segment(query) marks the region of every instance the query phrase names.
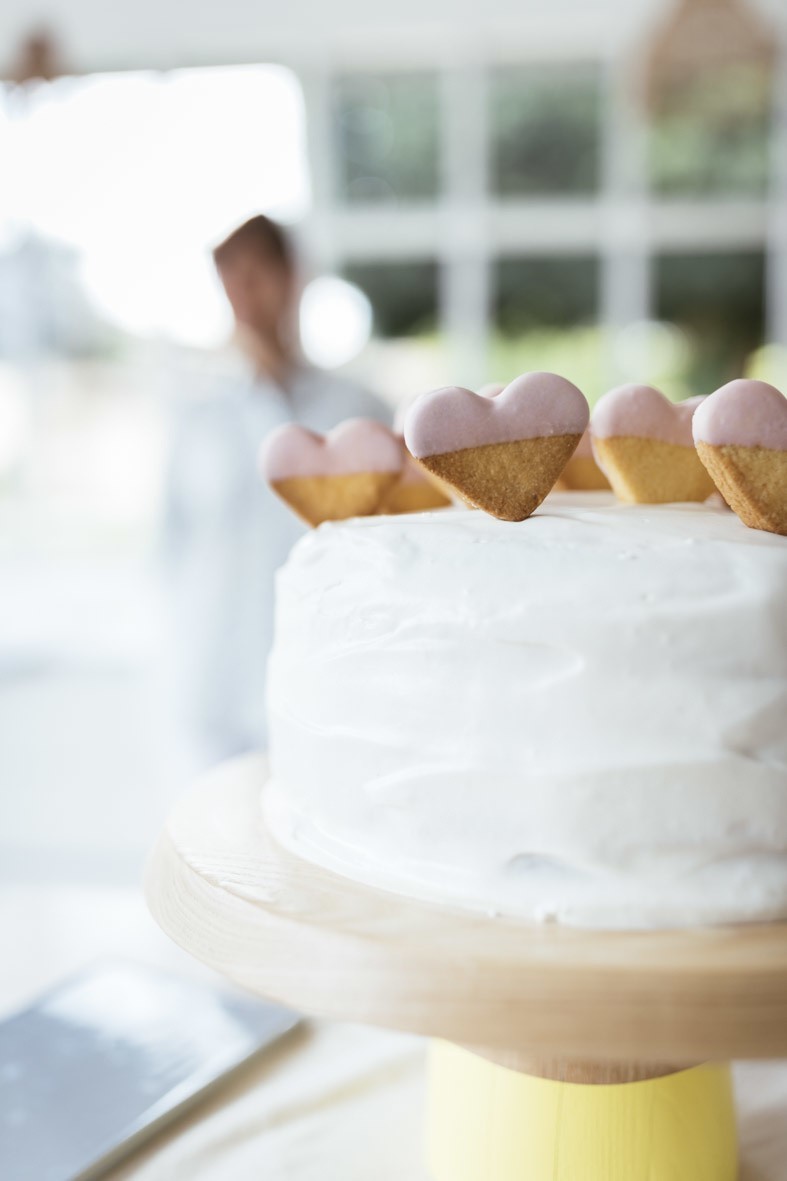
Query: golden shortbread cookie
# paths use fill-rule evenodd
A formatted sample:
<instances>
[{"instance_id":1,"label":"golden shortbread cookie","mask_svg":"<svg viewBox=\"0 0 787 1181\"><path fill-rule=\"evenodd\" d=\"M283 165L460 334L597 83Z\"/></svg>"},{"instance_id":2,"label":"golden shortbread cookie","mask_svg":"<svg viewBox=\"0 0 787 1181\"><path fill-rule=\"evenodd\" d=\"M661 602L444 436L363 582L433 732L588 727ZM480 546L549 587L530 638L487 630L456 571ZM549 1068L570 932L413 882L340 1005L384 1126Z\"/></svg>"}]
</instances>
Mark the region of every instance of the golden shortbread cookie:
<instances>
[{"instance_id":1,"label":"golden shortbread cookie","mask_svg":"<svg viewBox=\"0 0 787 1181\"><path fill-rule=\"evenodd\" d=\"M579 444L564 469L555 487L560 490L585 491L594 491L607 490L611 487L609 481L597 463L593 454L591 433L589 429L584 432Z\"/></svg>"},{"instance_id":2,"label":"golden shortbread cookie","mask_svg":"<svg viewBox=\"0 0 787 1181\"><path fill-rule=\"evenodd\" d=\"M594 438L594 449L601 467L608 476L614 492L621 500L632 503L663 503L706 500L715 490L715 485L705 469L694 448L645 437Z\"/></svg>"},{"instance_id":3,"label":"golden shortbread cookie","mask_svg":"<svg viewBox=\"0 0 787 1181\"><path fill-rule=\"evenodd\" d=\"M692 431L692 420L703 399L693 398L681 403L672 403L655 387L639 384L629 384L613 389L601 398L594 410L590 429L593 454L620 500L635 503L659 503L703 501L716 490L696 453Z\"/></svg>"},{"instance_id":4,"label":"golden shortbread cookie","mask_svg":"<svg viewBox=\"0 0 787 1181\"><path fill-rule=\"evenodd\" d=\"M271 481L272 488L293 510L304 522L314 527L326 521L344 520L353 517L374 515L382 501L395 485L398 478L397 473L373 472L360 472L343 475L293 477Z\"/></svg>"},{"instance_id":5,"label":"golden shortbread cookie","mask_svg":"<svg viewBox=\"0 0 787 1181\"><path fill-rule=\"evenodd\" d=\"M550 491L581 438L581 433L524 439L513 442L487 444L421 458L420 462L441 479L456 489L471 504L503 520L520 521L530 516Z\"/></svg>"},{"instance_id":6,"label":"golden shortbread cookie","mask_svg":"<svg viewBox=\"0 0 787 1181\"><path fill-rule=\"evenodd\" d=\"M426 481L416 484L407 484L397 482L383 500L377 513L390 515L422 512L447 507L453 502L433 481Z\"/></svg>"},{"instance_id":7,"label":"golden shortbread cookie","mask_svg":"<svg viewBox=\"0 0 787 1181\"><path fill-rule=\"evenodd\" d=\"M693 434L698 454L727 503L747 526L787 536L787 399L774 385L755 379L737 379L726 384L707 398L694 416Z\"/></svg>"},{"instance_id":8,"label":"golden shortbread cookie","mask_svg":"<svg viewBox=\"0 0 787 1181\"><path fill-rule=\"evenodd\" d=\"M447 387L420 396L408 411L404 431L408 450L432 475L445 483L467 503L505 521L522 521L531 515L552 488L587 428L589 412L585 396L570 382L555 374L538 372L521 375L500 391L490 390L487 396L461 387Z\"/></svg>"},{"instance_id":9,"label":"golden shortbread cookie","mask_svg":"<svg viewBox=\"0 0 787 1181\"><path fill-rule=\"evenodd\" d=\"M715 445L698 440L697 449L699 456L728 505L747 526L787 536L787 451L778 451L759 446Z\"/></svg>"},{"instance_id":10,"label":"golden shortbread cookie","mask_svg":"<svg viewBox=\"0 0 787 1181\"><path fill-rule=\"evenodd\" d=\"M378 509L378 513L391 515L422 512L447 507L452 504L452 499L444 485L406 452L405 465L398 480L384 498Z\"/></svg>"},{"instance_id":11,"label":"golden shortbread cookie","mask_svg":"<svg viewBox=\"0 0 787 1181\"><path fill-rule=\"evenodd\" d=\"M316 526L324 522L374 514L401 476L406 456L403 442L387 427L373 420L351 419L341 424L324 437L296 423L283 424L264 441L260 457L262 474L279 497L307 524Z\"/></svg>"},{"instance_id":12,"label":"golden shortbread cookie","mask_svg":"<svg viewBox=\"0 0 787 1181\"><path fill-rule=\"evenodd\" d=\"M562 472L555 487L561 490L582 491L580 490L595 491L609 490L611 486L607 478L592 456L582 456L575 452L571 457Z\"/></svg>"}]
</instances>

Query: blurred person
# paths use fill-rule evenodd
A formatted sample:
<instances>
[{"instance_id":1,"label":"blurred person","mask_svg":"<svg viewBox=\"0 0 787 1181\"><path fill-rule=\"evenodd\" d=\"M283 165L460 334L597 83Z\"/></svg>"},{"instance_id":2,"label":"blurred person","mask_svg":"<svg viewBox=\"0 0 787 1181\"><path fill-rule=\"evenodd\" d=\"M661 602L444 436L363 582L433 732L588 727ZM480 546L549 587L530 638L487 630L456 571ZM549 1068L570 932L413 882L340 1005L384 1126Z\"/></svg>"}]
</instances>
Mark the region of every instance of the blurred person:
<instances>
[{"instance_id":1,"label":"blurred person","mask_svg":"<svg viewBox=\"0 0 787 1181\"><path fill-rule=\"evenodd\" d=\"M213 251L214 262L235 318L235 344L245 359L245 372L181 408L175 422L166 492L165 539L174 591L178 693L191 748L202 765L266 744L265 681L267 659L272 641L275 573L304 529L258 476L257 457L261 441L276 426L293 420L322 433L348 417L363 416L386 420L390 417L382 403L349 381L307 365L300 352L297 322L300 291L293 245L284 228L260 214L245 222Z\"/></svg>"}]
</instances>

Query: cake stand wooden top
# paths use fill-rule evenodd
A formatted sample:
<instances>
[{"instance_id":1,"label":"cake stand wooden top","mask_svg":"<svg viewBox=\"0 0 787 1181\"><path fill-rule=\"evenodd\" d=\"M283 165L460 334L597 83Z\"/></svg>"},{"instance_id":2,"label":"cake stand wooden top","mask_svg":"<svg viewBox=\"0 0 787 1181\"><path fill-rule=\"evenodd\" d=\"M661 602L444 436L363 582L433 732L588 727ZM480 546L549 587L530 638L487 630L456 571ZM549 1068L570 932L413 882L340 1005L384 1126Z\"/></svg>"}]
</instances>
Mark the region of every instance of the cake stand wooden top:
<instances>
[{"instance_id":1,"label":"cake stand wooden top","mask_svg":"<svg viewBox=\"0 0 787 1181\"><path fill-rule=\"evenodd\" d=\"M712 1058L787 1057L787 923L663 932L603 932L534 925L422 902L365 886L308 863L280 847L265 828L259 799L266 777L264 758L255 755L220 767L187 795L173 813L150 859L145 883L150 908L163 929L189 952L247 989L313 1015L352 1020L439 1037L500 1054L510 1052L609 1061L689 1062Z\"/></svg>"}]
</instances>

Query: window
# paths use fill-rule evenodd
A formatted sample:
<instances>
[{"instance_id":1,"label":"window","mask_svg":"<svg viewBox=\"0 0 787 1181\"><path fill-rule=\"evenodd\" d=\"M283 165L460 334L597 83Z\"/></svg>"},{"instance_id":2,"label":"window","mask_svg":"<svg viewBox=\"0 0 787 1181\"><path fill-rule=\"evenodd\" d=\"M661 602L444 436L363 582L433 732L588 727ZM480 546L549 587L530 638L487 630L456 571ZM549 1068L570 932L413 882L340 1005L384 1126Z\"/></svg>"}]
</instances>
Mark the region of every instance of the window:
<instances>
[{"instance_id":1,"label":"window","mask_svg":"<svg viewBox=\"0 0 787 1181\"><path fill-rule=\"evenodd\" d=\"M556 369L575 380L592 398L623 379L661 381L676 395L712 389L733 374L748 371L762 342L783 343L787 289L787 252L778 229L787 195L787 121L771 116L774 95L785 84L764 65L726 67L724 79L686 75L649 123L629 61L546 60L506 63L480 57L433 74L420 71L343 76L327 83L339 127L338 154L317 190L337 197L314 237L326 243L326 266L341 269L369 293L376 310L378 341L440 342L444 363L435 380L479 384L534 367ZM405 264L401 259L424 259L439 255L422 287L421 263ZM382 371L377 355L364 380L376 385ZM431 367L416 372L415 389L426 388ZM766 247L769 307L765 307L763 270Z\"/></svg>"},{"instance_id":2,"label":"window","mask_svg":"<svg viewBox=\"0 0 787 1181\"><path fill-rule=\"evenodd\" d=\"M546 194L584 195L596 191L599 186L601 97L599 71L593 67L576 64L569 66L526 66L496 70L492 77L490 102L492 190L502 196L528 196Z\"/></svg>"},{"instance_id":3,"label":"window","mask_svg":"<svg viewBox=\"0 0 787 1181\"><path fill-rule=\"evenodd\" d=\"M594 322L597 312L598 263L593 256L578 257L512 258L500 260L497 265L496 299L496 321L501 331L512 336L537 328L570 326L583 322Z\"/></svg>"},{"instance_id":4,"label":"window","mask_svg":"<svg viewBox=\"0 0 787 1181\"><path fill-rule=\"evenodd\" d=\"M685 360L670 392L680 395L706 394L743 373L748 359L764 340L764 257L762 252L731 252L714 254L672 254L660 256L655 262L655 299L656 313L660 319L676 324L682 331L685 343Z\"/></svg>"},{"instance_id":5,"label":"window","mask_svg":"<svg viewBox=\"0 0 787 1181\"><path fill-rule=\"evenodd\" d=\"M654 192L665 195L695 196L707 194L757 196L765 194L768 188L771 87L767 71L745 65L727 69L723 79L716 74L701 76L677 94L670 107L654 117L650 137L650 180Z\"/></svg>"},{"instance_id":6,"label":"window","mask_svg":"<svg viewBox=\"0 0 787 1181\"><path fill-rule=\"evenodd\" d=\"M417 261L410 263L369 263L350 265L345 268L344 277L364 291L372 304L375 334L383 338L396 338L428 334L436 331L438 295L438 269L436 263L428 261Z\"/></svg>"},{"instance_id":7,"label":"window","mask_svg":"<svg viewBox=\"0 0 787 1181\"><path fill-rule=\"evenodd\" d=\"M340 197L351 203L369 202L374 203L423 201L437 197L440 184L437 77L430 72L383 76L354 76L337 79L335 90L335 117L338 136Z\"/></svg>"},{"instance_id":8,"label":"window","mask_svg":"<svg viewBox=\"0 0 787 1181\"><path fill-rule=\"evenodd\" d=\"M491 344L490 379L505 381L524 371L542 369L556 371L573 381L590 397L599 395L603 383L601 335L598 324L599 259L590 255L573 257L503 258L495 266L494 330Z\"/></svg>"},{"instance_id":9,"label":"window","mask_svg":"<svg viewBox=\"0 0 787 1181\"><path fill-rule=\"evenodd\" d=\"M439 289L441 284L440 268L434 260L414 260L406 262L373 261L345 266L343 273L345 278L360 288L367 296L373 308L373 337L356 367L360 378L396 406L407 403L417 391L446 384L450 370L444 339L440 329Z\"/></svg>"}]
</instances>

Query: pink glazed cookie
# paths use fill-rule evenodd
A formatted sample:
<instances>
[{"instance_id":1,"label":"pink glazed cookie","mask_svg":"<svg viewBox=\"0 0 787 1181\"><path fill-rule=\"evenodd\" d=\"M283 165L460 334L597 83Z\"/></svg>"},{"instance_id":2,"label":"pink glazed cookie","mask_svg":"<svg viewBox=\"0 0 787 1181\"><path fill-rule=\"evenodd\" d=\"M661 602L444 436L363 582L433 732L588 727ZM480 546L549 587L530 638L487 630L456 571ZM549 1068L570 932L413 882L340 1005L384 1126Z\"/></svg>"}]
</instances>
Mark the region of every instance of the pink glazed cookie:
<instances>
[{"instance_id":1,"label":"pink glazed cookie","mask_svg":"<svg viewBox=\"0 0 787 1181\"><path fill-rule=\"evenodd\" d=\"M404 431L407 448L422 465L475 506L503 520L518 521L528 518L548 494L576 447L588 422L589 410L584 396L573 384L555 374L530 372L517 378L498 394L485 396L460 387L446 387L421 396L408 411Z\"/></svg>"},{"instance_id":2,"label":"pink glazed cookie","mask_svg":"<svg viewBox=\"0 0 787 1181\"><path fill-rule=\"evenodd\" d=\"M314 527L325 521L374 514L402 473L405 455L401 442L387 427L374 421L359 418L345 421L324 437L296 424L286 424L273 431L264 442L260 456L260 467L264 477L274 490L302 520Z\"/></svg>"},{"instance_id":3,"label":"pink glazed cookie","mask_svg":"<svg viewBox=\"0 0 787 1181\"><path fill-rule=\"evenodd\" d=\"M756 529L787 535L787 400L778 389L762 381L739 379L726 384L706 399L694 417L693 434L699 456L727 502L745 524Z\"/></svg>"},{"instance_id":4,"label":"pink glazed cookie","mask_svg":"<svg viewBox=\"0 0 787 1181\"><path fill-rule=\"evenodd\" d=\"M636 503L661 503L706 500L714 491L714 486L696 452L692 435L692 418L703 398L693 398L679 404L673 404L659 391L649 386L632 384L616 388L601 398L594 411L591 423L592 450L597 462L620 500Z\"/></svg>"}]
</instances>

